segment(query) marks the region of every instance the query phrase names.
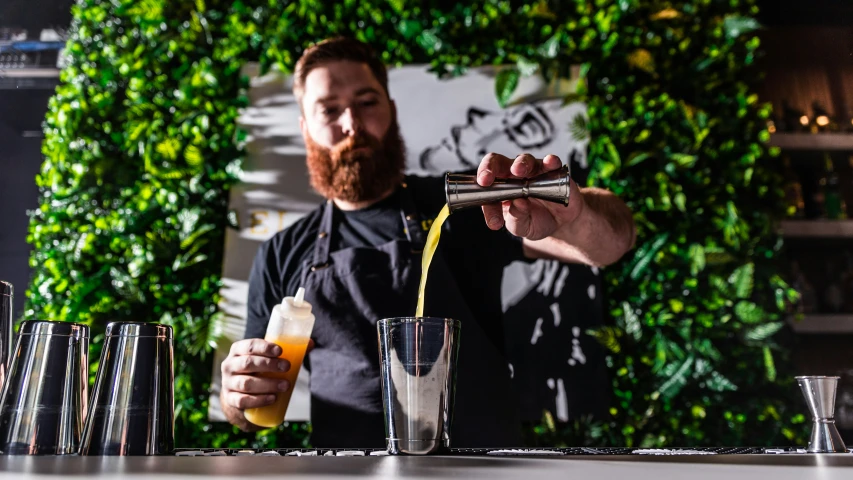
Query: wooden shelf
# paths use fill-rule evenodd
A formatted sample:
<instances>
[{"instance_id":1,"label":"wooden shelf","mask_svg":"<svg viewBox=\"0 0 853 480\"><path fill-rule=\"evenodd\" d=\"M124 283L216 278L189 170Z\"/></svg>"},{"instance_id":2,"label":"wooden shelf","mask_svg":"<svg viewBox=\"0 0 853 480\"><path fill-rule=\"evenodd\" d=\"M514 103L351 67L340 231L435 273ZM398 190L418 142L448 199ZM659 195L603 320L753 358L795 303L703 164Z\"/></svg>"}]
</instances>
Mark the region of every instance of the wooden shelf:
<instances>
[{"instance_id":1,"label":"wooden shelf","mask_svg":"<svg viewBox=\"0 0 853 480\"><path fill-rule=\"evenodd\" d=\"M789 317L788 322L796 333L809 334L853 334L853 314L806 314L801 321L794 320L794 317Z\"/></svg>"},{"instance_id":2,"label":"wooden shelf","mask_svg":"<svg viewBox=\"0 0 853 480\"><path fill-rule=\"evenodd\" d=\"M853 133L820 133L816 134L806 133L778 133L771 135L770 145L778 147L787 150L810 150L815 151L828 150L853 150Z\"/></svg>"},{"instance_id":3,"label":"wooden shelf","mask_svg":"<svg viewBox=\"0 0 853 480\"><path fill-rule=\"evenodd\" d=\"M790 238L853 238L853 220L788 220L780 222L781 231L784 236Z\"/></svg>"}]
</instances>

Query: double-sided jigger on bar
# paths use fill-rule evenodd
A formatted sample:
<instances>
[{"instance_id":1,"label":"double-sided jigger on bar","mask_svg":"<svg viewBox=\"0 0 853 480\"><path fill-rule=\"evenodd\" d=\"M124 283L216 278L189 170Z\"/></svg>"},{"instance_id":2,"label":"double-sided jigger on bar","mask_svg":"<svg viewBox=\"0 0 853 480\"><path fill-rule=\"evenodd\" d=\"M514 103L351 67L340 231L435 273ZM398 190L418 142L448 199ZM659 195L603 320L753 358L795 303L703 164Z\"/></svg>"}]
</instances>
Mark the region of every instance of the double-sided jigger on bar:
<instances>
[{"instance_id":1,"label":"double-sided jigger on bar","mask_svg":"<svg viewBox=\"0 0 853 480\"><path fill-rule=\"evenodd\" d=\"M0 397L0 452L11 455L66 454L76 454L80 443L82 429L87 410L87 383L89 328L85 325L67 322L39 321L26 321L21 325L8 375Z\"/></svg>"},{"instance_id":2,"label":"double-sided jigger on bar","mask_svg":"<svg viewBox=\"0 0 853 480\"><path fill-rule=\"evenodd\" d=\"M835 425L835 404L837 384L839 377L835 376L798 376L796 378L804 396L813 420L813 427L807 451L811 453L846 453L847 449Z\"/></svg>"}]
</instances>

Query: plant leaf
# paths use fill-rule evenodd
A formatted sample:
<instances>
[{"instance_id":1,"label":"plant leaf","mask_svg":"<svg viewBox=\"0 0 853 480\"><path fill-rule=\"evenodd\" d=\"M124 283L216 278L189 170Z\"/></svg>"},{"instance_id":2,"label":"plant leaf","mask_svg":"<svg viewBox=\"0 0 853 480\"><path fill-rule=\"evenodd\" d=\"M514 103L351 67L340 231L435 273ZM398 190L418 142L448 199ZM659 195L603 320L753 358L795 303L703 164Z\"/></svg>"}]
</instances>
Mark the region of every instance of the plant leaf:
<instances>
[{"instance_id":1,"label":"plant leaf","mask_svg":"<svg viewBox=\"0 0 853 480\"><path fill-rule=\"evenodd\" d=\"M709 379L705 381L706 387L715 392L733 391L737 391L737 386L717 371L712 371Z\"/></svg>"},{"instance_id":2,"label":"plant leaf","mask_svg":"<svg viewBox=\"0 0 853 480\"><path fill-rule=\"evenodd\" d=\"M639 278L654 258L658 252L666 243L669 237L669 231L658 235L647 249L642 247L637 253L630 274L631 279L635 280Z\"/></svg>"},{"instance_id":3,"label":"plant leaf","mask_svg":"<svg viewBox=\"0 0 853 480\"><path fill-rule=\"evenodd\" d=\"M704 270L706 263L705 251L703 246L699 244L693 244L690 248L688 254L690 258L691 262L691 274L695 276L700 272Z\"/></svg>"},{"instance_id":4,"label":"plant leaf","mask_svg":"<svg viewBox=\"0 0 853 480\"><path fill-rule=\"evenodd\" d=\"M753 327L744 331L744 339L751 341L762 341L770 337L779 331L784 326L784 322L772 322Z\"/></svg>"},{"instance_id":5,"label":"plant leaf","mask_svg":"<svg viewBox=\"0 0 853 480\"><path fill-rule=\"evenodd\" d=\"M693 355L690 355L679 365L677 370L658 388L658 392L666 399L670 399L677 395L684 386L686 386L694 359Z\"/></svg>"},{"instance_id":6,"label":"plant leaf","mask_svg":"<svg viewBox=\"0 0 853 480\"><path fill-rule=\"evenodd\" d=\"M495 90L496 97L499 104L502 108L506 107L510 99L518 86L519 81L521 74L516 67L502 69L496 77Z\"/></svg>"},{"instance_id":7,"label":"plant leaf","mask_svg":"<svg viewBox=\"0 0 853 480\"><path fill-rule=\"evenodd\" d=\"M727 37L733 39L744 33L748 33L761 27L758 21L750 17L727 15L723 21L723 28Z\"/></svg>"},{"instance_id":8,"label":"plant leaf","mask_svg":"<svg viewBox=\"0 0 853 480\"><path fill-rule=\"evenodd\" d=\"M743 322L749 324L754 324L763 321L767 316L766 312L754 303L746 301L740 301L735 306L735 315Z\"/></svg>"},{"instance_id":9,"label":"plant leaf","mask_svg":"<svg viewBox=\"0 0 853 480\"><path fill-rule=\"evenodd\" d=\"M735 293L737 298L744 299L749 298L752 292L754 280L754 263L749 263L744 265L743 265L734 271L727 281L735 287Z\"/></svg>"},{"instance_id":10,"label":"plant leaf","mask_svg":"<svg viewBox=\"0 0 853 480\"><path fill-rule=\"evenodd\" d=\"M766 377L768 381L773 382L776 380L777 373L772 353L769 346L765 346L763 349L764 360L764 364L766 372Z\"/></svg>"}]
</instances>

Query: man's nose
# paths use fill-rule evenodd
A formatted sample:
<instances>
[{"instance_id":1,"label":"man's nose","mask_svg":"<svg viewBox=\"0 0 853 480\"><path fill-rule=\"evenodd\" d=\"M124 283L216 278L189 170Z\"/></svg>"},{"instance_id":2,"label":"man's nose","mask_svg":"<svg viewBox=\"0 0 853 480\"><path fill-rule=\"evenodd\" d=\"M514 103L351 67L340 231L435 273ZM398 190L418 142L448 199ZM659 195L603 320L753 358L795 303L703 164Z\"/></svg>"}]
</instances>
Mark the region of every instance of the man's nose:
<instances>
[{"instance_id":1,"label":"man's nose","mask_svg":"<svg viewBox=\"0 0 853 480\"><path fill-rule=\"evenodd\" d=\"M352 107L347 107L339 118L339 121L343 134L349 136L354 135L362 129L361 121Z\"/></svg>"}]
</instances>

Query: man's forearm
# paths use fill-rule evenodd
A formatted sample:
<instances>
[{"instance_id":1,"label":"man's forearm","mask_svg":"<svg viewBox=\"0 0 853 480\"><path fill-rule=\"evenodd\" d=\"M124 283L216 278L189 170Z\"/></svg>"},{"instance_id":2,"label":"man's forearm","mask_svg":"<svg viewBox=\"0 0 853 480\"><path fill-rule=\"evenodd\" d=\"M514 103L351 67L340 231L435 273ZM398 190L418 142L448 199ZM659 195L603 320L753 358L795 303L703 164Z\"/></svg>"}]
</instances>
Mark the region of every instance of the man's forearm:
<instances>
[{"instance_id":1,"label":"man's forearm","mask_svg":"<svg viewBox=\"0 0 853 480\"><path fill-rule=\"evenodd\" d=\"M250 422L246 419L243 411L227 404L222 397L224 396L221 393L220 398L220 404L224 415L229 422L245 432L254 432L262 429L262 428Z\"/></svg>"},{"instance_id":2,"label":"man's forearm","mask_svg":"<svg viewBox=\"0 0 853 480\"><path fill-rule=\"evenodd\" d=\"M580 211L573 221L563 224L549 237L534 241L524 239L525 254L531 258L551 258L574 263L579 263L595 266L604 266L614 263L633 247L635 239L635 227L632 214L624 202L611 192L596 188L586 188L578 190L582 197L579 207Z\"/></svg>"}]
</instances>

